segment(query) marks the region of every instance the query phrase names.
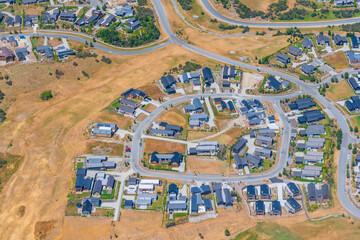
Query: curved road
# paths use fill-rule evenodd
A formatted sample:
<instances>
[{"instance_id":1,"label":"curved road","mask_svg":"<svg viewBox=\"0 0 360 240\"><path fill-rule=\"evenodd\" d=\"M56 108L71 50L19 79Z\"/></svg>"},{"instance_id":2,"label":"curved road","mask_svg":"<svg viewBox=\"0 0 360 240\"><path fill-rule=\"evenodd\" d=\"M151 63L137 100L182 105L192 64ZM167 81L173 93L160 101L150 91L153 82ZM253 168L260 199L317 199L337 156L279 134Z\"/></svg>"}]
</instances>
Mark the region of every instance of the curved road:
<instances>
[{"instance_id":1,"label":"curved road","mask_svg":"<svg viewBox=\"0 0 360 240\"><path fill-rule=\"evenodd\" d=\"M213 7L209 2L209 0L201 0L201 2L205 9L214 17L220 20L230 24L237 25L253 27L275 27L273 28L280 27L285 28L296 27L300 28L307 27L319 27L336 26L346 24L351 24L360 22L360 17L344 19L334 20L330 21L312 22L251 22L231 19L222 15L218 12Z\"/></svg>"},{"instance_id":2,"label":"curved road","mask_svg":"<svg viewBox=\"0 0 360 240\"><path fill-rule=\"evenodd\" d=\"M319 101L336 119L343 132L343 140L339 157L338 172L338 181L337 186L339 199L343 207L350 213L360 219L360 209L354 206L350 200L346 190L346 168L348 151L347 144L355 142L350 136L350 132L345 118L333 104L329 102L317 92L316 87L307 84L295 77L285 73L251 65L240 62L212 53L188 44L174 34L172 32L167 19L165 10L160 0L153 0L153 2L163 28L170 38L170 41L148 48L135 51L126 51L116 50L94 43L94 47L98 49L106 52L124 55L130 55L147 53L173 43L178 44L191 51L227 64L234 65L243 68L253 70L261 69L265 73L276 75L288 80L300 86L299 94L309 94ZM280 154L280 160L278 166L271 172L261 175L237 177L234 178L210 175L203 175L193 176L185 174L174 174L150 171L142 169L138 164L139 154L142 150L140 145L142 136L147 124L151 122L157 114L161 112L164 108L179 101L188 100L197 96L183 96L164 103L146 118L139 126L134 134L133 145L133 149L131 157L133 169L144 175L151 176L158 176L166 178L189 180L190 181L194 179L208 181L231 181L254 180L260 180L274 176L286 166L288 147L287 141L290 128L284 120L284 114L279 114L285 126L283 133L283 145ZM20 35L32 36L36 35L41 36L66 37L85 43L85 39L75 36L63 34L31 33L33 34L22 34ZM279 100L288 96L271 97L261 96L250 96L253 98L266 99L272 102L277 112L281 113L278 103ZM224 97L245 97L237 94L202 94L197 97L219 96ZM326 23L299 23L300 25L291 22L291 27L298 26L298 27L305 26L321 26ZM340 20L339 24L351 23L360 21L360 18L354 19ZM287 23L276 23L276 27L283 26L285 28ZM263 27L268 26L261 23ZM206 3L207 0L201 0Z\"/></svg>"}]
</instances>

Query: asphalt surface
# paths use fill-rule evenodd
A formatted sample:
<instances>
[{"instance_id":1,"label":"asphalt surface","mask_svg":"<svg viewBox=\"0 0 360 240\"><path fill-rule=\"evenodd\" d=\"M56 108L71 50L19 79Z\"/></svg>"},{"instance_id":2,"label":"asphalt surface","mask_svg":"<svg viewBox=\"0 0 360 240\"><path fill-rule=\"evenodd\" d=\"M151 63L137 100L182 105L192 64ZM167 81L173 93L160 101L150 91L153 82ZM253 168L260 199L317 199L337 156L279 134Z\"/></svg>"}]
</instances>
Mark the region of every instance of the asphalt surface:
<instances>
[{"instance_id":1,"label":"asphalt surface","mask_svg":"<svg viewBox=\"0 0 360 240\"><path fill-rule=\"evenodd\" d=\"M253 22L243 21L231 19L222 15L213 8L213 7L209 2L209 0L201 0L201 2L204 8L215 18L230 24L237 25L253 27L280 27L284 28L297 27L301 28L306 27L319 27L336 26L346 24L351 24L360 22L360 17L345 19L334 20L330 21L312 22Z\"/></svg>"},{"instance_id":2,"label":"asphalt surface","mask_svg":"<svg viewBox=\"0 0 360 240\"><path fill-rule=\"evenodd\" d=\"M195 97L244 97L244 95L234 94L205 94L179 97L164 103L148 116L139 126L134 134L131 159L133 170L145 176L159 177L163 178L178 179L189 181L195 180L206 181L260 181L267 178L276 177L286 164L288 153L290 134L290 128L284 115L279 106L279 100L301 94L309 94L329 110L336 119L343 133L343 140L340 153L338 171L338 180L337 184L338 190L338 196L341 204L348 212L360 219L360 209L354 206L350 200L346 190L346 168L348 151L347 146L355 141L351 136L345 117L327 100L318 93L315 85L309 85L301 81L297 78L283 72L278 72L267 68L257 67L230 59L207 51L188 44L173 33L167 20L165 9L159 0L154 0L153 3L159 18L160 22L166 33L170 38L170 41L151 47L134 51L126 51L113 49L94 43L94 47L105 52L124 55L131 55L147 53L155 50L170 44L178 44L191 51L227 64L234 65L242 68L254 70L260 69L262 72L279 76L298 85L301 89L298 93L276 97L262 96L249 96L249 97L272 102L280 118L284 125L282 143L282 147L280 151L280 160L277 166L270 172L260 175L229 177L209 175L198 175L194 176L190 174L168 173L157 171L144 170L139 166L138 159L142 158L143 148L141 141L142 135L148 124L164 109L177 102L191 99ZM326 26L330 23L322 22L306 23L267 23L269 24L256 23L263 27L313 27ZM84 43L85 39L73 35L61 34L37 33L21 34L20 35L30 36L63 37L73 39ZM335 25L359 22L360 18L353 18L336 21L332 21L330 25ZM211 7L206 7L210 12L214 10L214 16L218 15L220 19L224 17L219 14ZM240 25L245 25L249 23L231 20ZM209 3L206 0L202 0L203 4Z\"/></svg>"}]
</instances>

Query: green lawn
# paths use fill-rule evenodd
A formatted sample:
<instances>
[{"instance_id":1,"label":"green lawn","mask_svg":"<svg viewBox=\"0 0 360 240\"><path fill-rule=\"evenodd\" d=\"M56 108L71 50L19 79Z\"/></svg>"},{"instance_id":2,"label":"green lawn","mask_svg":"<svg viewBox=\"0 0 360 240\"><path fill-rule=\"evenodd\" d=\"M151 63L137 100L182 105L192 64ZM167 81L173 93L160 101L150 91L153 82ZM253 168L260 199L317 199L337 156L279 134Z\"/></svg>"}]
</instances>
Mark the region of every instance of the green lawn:
<instances>
[{"instance_id":1,"label":"green lawn","mask_svg":"<svg viewBox=\"0 0 360 240\"><path fill-rule=\"evenodd\" d=\"M83 164L85 163L81 162L78 162L77 165L77 169L79 169L83 168Z\"/></svg>"},{"instance_id":2,"label":"green lawn","mask_svg":"<svg viewBox=\"0 0 360 240\"><path fill-rule=\"evenodd\" d=\"M164 196L160 196L162 195L158 196L158 200L153 202L151 207L147 208L150 210L163 210L164 202Z\"/></svg>"},{"instance_id":3,"label":"green lawn","mask_svg":"<svg viewBox=\"0 0 360 240\"><path fill-rule=\"evenodd\" d=\"M360 116L354 116L356 117L352 117L351 119L352 125L353 123L353 128L357 127L356 126L360 129Z\"/></svg>"},{"instance_id":4,"label":"green lawn","mask_svg":"<svg viewBox=\"0 0 360 240\"><path fill-rule=\"evenodd\" d=\"M120 182L119 181L115 181L115 186L113 188L111 193L109 193L111 194L107 193L107 190L103 190L103 194L101 195L100 199L115 199L115 189L119 189L120 185Z\"/></svg>"}]
</instances>

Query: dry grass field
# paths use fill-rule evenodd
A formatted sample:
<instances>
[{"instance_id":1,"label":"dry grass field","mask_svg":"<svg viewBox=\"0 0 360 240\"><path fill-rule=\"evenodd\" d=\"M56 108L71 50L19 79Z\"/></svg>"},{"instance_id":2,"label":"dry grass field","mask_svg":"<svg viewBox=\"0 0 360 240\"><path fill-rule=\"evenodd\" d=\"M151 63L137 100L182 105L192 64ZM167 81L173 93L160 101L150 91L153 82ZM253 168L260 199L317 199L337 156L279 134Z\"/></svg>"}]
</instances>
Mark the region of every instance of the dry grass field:
<instances>
[{"instance_id":1,"label":"dry grass field","mask_svg":"<svg viewBox=\"0 0 360 240\"><path fill-rule=\"evenodd\" d=\"M152 99L157 100L160 98L162 99L163 98L166 96L158 87L155 83L150 83L152 84L147 84L139 88L141 90L147 93ZM159 79L156 79L156 81L159 80L161 76L160 75Z\"/></svg>"},{"instance_id":2,"label":"dry grass field","mask_svg":"<svg viewBox=\"0 0 360 240\"><path fill-rule=\"evenodd\" d=\"M215 157L205 157L192 156L188 156L187 159L187 172L201 174L214 174L216 175L225 174L228 165L226 161L223 161L219 160Z\"/></svg>"},{"instance_id":3,"label":"dry grass field","mask_svg":"<svg viewBox=\"0 0 360 240\"><path fill-rule=\"evenodd\" d=\"M324 60L334 66L339 72L342 70L349 68L348 61L346 56L345 53L340 51L340 52L335 53L327 56L323 58Z\"/></svg>"},{"instance_id":4,"label":"dry grass field","mask_svg":"<svg viewBox=\"0 0 360 240\"><path fill-rule=\"evenodd\" d=\"M177 151L178 152L184 154L185 152L186 145L184 144L173 142L166 141L153 139L146 139L144 145L145 145L144 152L151 153L154 151L156 151L160 153L169 153Z\"/></svg>"},{"instance_id":5,"label":"dry grass field","mask_svg":"<svg viewBox=\"0 0 360 240\"><path fill-rule=\"evenodd\" d=\"M173 108L163 112L157 120L157 122L166 122L169 124L177 125L183 127L183 129L187 129L188 123L187 119L187 115L182 112L181 111L174 108Z\"/></svg>"},{"instance_id":6,"label":"dry grass field","mask_svg":"<svg viewBox=\"0 0 360 240\"><path fill-rule=\"evenodd\" d=\"M240 0L240 2L244 4L251 9L254 10L266 12L268 12L268 8L270 4L275 3L278 1L276 0L244 0Z\"/></svg>"},{"instance_id":7,"label":"dry grass field","mask_svg":"<svg viewBox=\"0 0 360 240\"><path fill-rule=\"evenodd\" d=\"M98 141L89 141L88 143L87 141L86 150L85 148L84 154L104 155L115 156L122 156L123 154L124 146L123 144L113 143L104 142Z\"/></svg>"},{"instance_id":8,"label":"dry grass field","mask_svg":"<svg viewBox=\"0 0 360 240\"><path fill-rule=\"evenodd\" d=\"M130 130L132 125L134 121L134 119L130 117L128 117L121 115L105 110L104 110L93 120L96 122L117 123L118 128L128 130Z\"/></svg>"},{"instance_id":9,"label":"dry grass field","mask_svg":"<svg viewBox=\"0 0 360 240\"><path fill-rule=\"evenodd\" d=\"M226 144L231 146L232 145L236 142L236 138L244 134L246 130L245 128L235 127L219 135L214 138L207 140L210 141L217 141L221 143Z\"/></svg>"},{"instance_id":10,"label":"dry grass field","mask_svg":"<svg viewBox=\"0 0 360 240\"><path fill-rule=\"evenodd\" d=\"M347 81L341 81L341 82L333 84L330 84L330 86L327 90L326 92L326 96L330 98L330 99L334 101L338 101L343 100L350 97L355 94L353 90Z\"/></svg>"},{"instance_id":11,"label":"dry grass field","mask_svg":"<svg viewBox=\"0 0 360 240\"><path fill-rule=\"evenodd\" d=\"M158 107L152 104L147 104L143 109L149 112L152 112Z\"/></svg>"},{"instance_id":12,"label":"dry grass field","mask_svg":"<svg viewBox=\"0 0 360 240\"><path fill-rule=\"evenodd\" d=\"M187 138L189 141L201 139L205 137L207 137L215 134L215 132L198 131L188 131L188 136Z\"/></svg>"},{"instance_id":13,"label":"dry grass field","mask_svg":"<svg viewBox=\"0 0 360 240\"><path fill-rule=\"evenodd\" d=\"M122 56L100 53L112 59L112 64L96 63L93 58L77 59L78 67L74 67L71 61L66 63L19 65L9 66L0 70L4 74L8 74L14 85L10 87L4 81L0 81L0 87L6 95L6 100L0 106L7 110L7 120L0 125L0 151L22 156L24 160L18 171L11 178L1 193L0 219L2 223L0 227L0 231L3 239L34 239L34 226L39 222L46 221L54 221L53 227L46 230L48 236L62 236L65 208L73 171L73 157L84 153L87 143L83 138L83 130L88 122L99 120L111 120L104 117L106 112L105 108L124 91L131 87L138 88L157 79L166 71L175 66L188 60L193 60L205 65L215 63L175 45L171 45L147 54L130 56ZM47 102L41 101L39 95L46 90L54 90L54 98ZM49 71L54 73L57 68L65 73L60 79L49 75ZM25 207L23 217L18 215L20 205ZM82 69L90 74L90 78L81 77ZM91 237L91 232L82 238ZM111 119L116 119L119 117L115 114Z\"/></svg>"}]
</instances>

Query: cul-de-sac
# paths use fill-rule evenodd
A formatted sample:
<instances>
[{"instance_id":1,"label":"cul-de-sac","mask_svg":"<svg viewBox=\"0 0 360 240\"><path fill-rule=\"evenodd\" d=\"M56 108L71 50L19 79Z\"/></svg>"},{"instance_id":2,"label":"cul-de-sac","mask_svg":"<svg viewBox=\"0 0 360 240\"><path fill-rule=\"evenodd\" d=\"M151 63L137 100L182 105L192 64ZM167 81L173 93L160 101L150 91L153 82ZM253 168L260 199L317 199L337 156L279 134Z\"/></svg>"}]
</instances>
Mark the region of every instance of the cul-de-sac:
<instances>
[{"instance_id":1,"label":"cul-de-sac","mask_svg":"<svg viewBox=\"0 0 360 240\"><path fill-rule=\"evenodd\" d=\"M360 3L355 0L0 0L0 239L26 239L227 239L360 239Z\"/></svg>"}]
</instances>

